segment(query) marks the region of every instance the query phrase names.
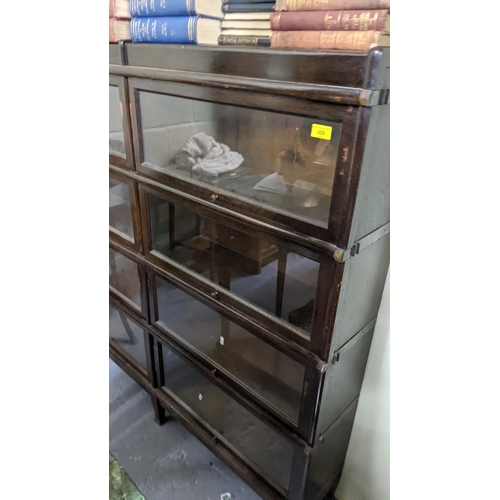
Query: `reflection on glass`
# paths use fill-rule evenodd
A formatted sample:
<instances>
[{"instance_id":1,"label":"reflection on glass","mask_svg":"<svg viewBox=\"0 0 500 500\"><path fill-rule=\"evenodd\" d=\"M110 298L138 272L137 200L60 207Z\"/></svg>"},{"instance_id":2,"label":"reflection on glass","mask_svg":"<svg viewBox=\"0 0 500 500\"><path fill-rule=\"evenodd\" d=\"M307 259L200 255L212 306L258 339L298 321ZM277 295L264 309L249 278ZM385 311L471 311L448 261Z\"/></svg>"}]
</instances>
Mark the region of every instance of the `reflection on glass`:
<instances>
[{"instance_id":1,"label":"reflection on glass","mask_svg":"<svg viewBox=\"0 0 500 500\"><path fill-rule=\"evenodd\" d=\"M122 112L118 86L110 86L109 87L109 152L122 157L126 157L122 118Z\"/></svg>"},{"instance_id":2,"label":"reflection on glass","mask_svg":"<svg viewBox=\"0 0 500 500\"><path fill-rule=\"evenodd\" d=\"M163 346L165 386L170 390L257 466L272 477L286 489L288 490L294 446L266 425L217 387L212 384L191 366L170 350Z\"/></svg>"},{"instance_id":3,"label":"reflection on glass","mask_svg":"<svg viewBox=\"0 0 500 500\"><path fill-rule=\"evenodd\" d=\"M195 214L181 205L170 203L148 193L151 223L152 249L157 251L217 283L267 311L310 333L318 278L319 264L306 258L279 248L275 245Z\"/></svg>"},{"instance_id":4,"label":"reflection on glass","mask_svg":"<svg viewBox=\"0 0 500 500\"><path fill-rule=\"evenodd\" d=\"M139 97L144 155L144 162L182 177L196 179L207 184L277 208L323 227L327 225L337 155L342 125L338 123L186 99L141 91Z\"/></svg>"},{"instance_id":5,"label":"reflection on glass","mask_svg":"<svg viewBox=\"0 0 500 500\"><path fill-rule=\"evenodd\" d=\"M109 286L113 288L120 293L132 301L139 309L141 304L140 297L140 285L138 267L136 263L119 253L109 248Z\"/></svg>"},{"instance_id":6,"label":"reflection on glass","mask_svg":"<svg viewBox=\"0 0 500 500\"><path fill-rule=\"evenodd\" d=\"M109 177L109 225L113 228L132 241L134 241L131 204L130 201L130 189L128 184L119 181Z\"/></svg>"},{"instance_id":7,"label":"reflection on glass","mask_svg":"<svg viewBox=\"0 0 500 500\"><path fill-rule=\"evenodd\" d=\"M208 357L215 364L224 369L271 404L296 422L298 418L304 375L304 366L275 349L246 330L157 276L156 281L158 310L159 320L173 331L176 335Z\"/></svg>"},{"instance_id":8,"label":"reflection on glass","mask_svg":"<svg viewBox=\"0 0 500 500\"><path fill-rule=\"evenodd\" d=\"M129 354L147 371L146 352L144 342L144 335L142 329L137 324L132 321L122 312L109 305L109 338L113 340L119 347Z\"/></svg>"}]
</instances>

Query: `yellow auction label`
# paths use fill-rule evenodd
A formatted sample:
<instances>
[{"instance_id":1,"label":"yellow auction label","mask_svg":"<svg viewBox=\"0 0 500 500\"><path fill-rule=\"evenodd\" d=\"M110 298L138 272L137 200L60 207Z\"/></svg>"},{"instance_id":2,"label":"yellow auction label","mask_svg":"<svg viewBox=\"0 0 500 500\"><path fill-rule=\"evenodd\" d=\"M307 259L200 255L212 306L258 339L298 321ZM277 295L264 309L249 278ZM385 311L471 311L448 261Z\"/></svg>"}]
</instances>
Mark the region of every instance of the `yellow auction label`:
<instances>
[{"instance_id":1,"label":"yellow auction label","mask_svg":"<svg viewBox=\"0 0 500 500\"><path fill-rule=\"evenodd\" d=\"M332 135L332 127L330 126L323 125L317 124L313 124L311 130L311 137L326 140L330 140Z\"/></svg>"}]
</instances>

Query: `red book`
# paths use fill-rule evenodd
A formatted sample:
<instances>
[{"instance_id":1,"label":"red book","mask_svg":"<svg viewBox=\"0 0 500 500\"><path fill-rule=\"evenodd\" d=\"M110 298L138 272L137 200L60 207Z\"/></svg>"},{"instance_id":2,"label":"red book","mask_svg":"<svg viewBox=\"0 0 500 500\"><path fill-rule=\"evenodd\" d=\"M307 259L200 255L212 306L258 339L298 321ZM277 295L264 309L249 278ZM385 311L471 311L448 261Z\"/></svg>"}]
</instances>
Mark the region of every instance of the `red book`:
<instances>
[{"instance_id":1,"label":"red book","mask_svg":"<svg viewBox=\"0 0 500 500\"><path fill-rule=\"evenodd\" d=\"M126 19L131 19L130 11L129 0L109 0L109 18Z\"/></svg>"},{"instance_id":2,"label":"red book","mask_svg":"<svg viewBox=\"0 0 500 500\"><path fill-rule=\"evenodd\" d=\"M271 29L277 31L380 31L389 32L389 10L343 10L339 11L313 11L291 12L273 12L270 17Z\"/></svg>"},{"instance_id":3,"label":"red book","mask_svg":"<svg viewBox=\"0 0 500 500\"><path fill-rule=\"evenodd\" d=\"M116 43L121 40L131 40L130 31L130 20L127 20L115 18L109 18L109 42Z\"/></svg>"},{"instance_id":4,"label":"red book","mask_svg":"<svg viewBox=\"0 0 500 500\"><path fill-rule=\"evenodd\" d=\"M322 11L335 10L355 10L390 9L390 0L277 0L274 10L277 11L305 11L318 10Z\"/></svg>"},{"instance_id":5,"label":"red book","mask_svg":"<svg viewBox=\"0 0 500 500\"><path fill-rule=\"evenodd\" d=\"M389 46L389 35L379 31L273 31L271 37L271 47L279 49L287 48L294 49L327 49L350 50L367 51L376 46Z\"/></svg>"}]
</instances>

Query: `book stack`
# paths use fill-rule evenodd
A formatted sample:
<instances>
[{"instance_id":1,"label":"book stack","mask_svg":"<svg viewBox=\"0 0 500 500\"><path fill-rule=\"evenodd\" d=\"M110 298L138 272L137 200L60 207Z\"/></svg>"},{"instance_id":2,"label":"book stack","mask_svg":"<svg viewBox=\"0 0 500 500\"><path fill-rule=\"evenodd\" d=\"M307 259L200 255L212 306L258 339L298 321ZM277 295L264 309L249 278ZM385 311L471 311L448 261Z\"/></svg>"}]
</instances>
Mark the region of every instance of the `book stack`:
<instances>
[{"instance_id":1,"label":"book stack","mask_svg":"<svg viewBox=\"0 0 500 500\"><path fill-rule=\"evenodd\" d=\"M222 6L222 0L130 0L130 12L132 17L130 29L132 42L139 43L199 44L208 45L217 45L219 36L221 32Z\"/></svg>"},{"instance_id":2,"label":"book stack","mask_svg":"<svg viewBox=\"0 0 500 500\"><path fill-rule=\"evenodd\" d=\"M389 18L390 0L277 0L275 10L271 15L270 20L272 32L271 39L271 47L279 49L287 48L294 49L323 49L356 50L366 51L376 46L390 46L390 33Z\"/></svg>"},{"instance_id":3,"label":"book stack","mask_svg":"<svg viewBox=\"0 0 500 500\"><path fill-rule=\"evenodd\" d=\"M223 0L222 9L224 13L224 18L222 22L222 30L219 40L219 45L250 45L271 46L271 30L270 17L275 5L275 0L270 1L262 0Z\"/></svg>"},{"instance_id":4,"label":"book stack","mask_svg":"<svg viewBox=\"0 0 500 500\"><path fill-rule=\"evenodd\" d=\"M131 17L129 9L129 0L109 0L109 43L116 43L121 40L130 40L130 21Z\"/></svg>"}]
</instances>

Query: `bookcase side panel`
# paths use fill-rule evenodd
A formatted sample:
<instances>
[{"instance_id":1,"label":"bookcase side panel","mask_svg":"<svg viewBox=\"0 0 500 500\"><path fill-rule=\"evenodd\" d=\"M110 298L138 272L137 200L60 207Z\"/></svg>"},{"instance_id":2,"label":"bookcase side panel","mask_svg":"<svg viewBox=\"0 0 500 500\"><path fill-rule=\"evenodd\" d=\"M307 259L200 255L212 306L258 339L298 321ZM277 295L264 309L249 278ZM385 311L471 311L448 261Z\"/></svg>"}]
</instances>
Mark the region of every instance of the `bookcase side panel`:
<instances>
[{"instance_id":1,"label":"bookcase side panel","mask_svg":"<svg viewBox=\"0 0 500 500\"><path fill-rule=\"evenodd\" d=\"M338 474L341 469L344 462L354 421L358 400L356 399L337 420L321 437L319 441L314 447L308 473L304 499L311 500L318 500L324 497L329 489L333 487L333 481L338 478Z\"/></svg>"},{"instance_id":2,"label":"bookcase side panel","mask_svg":"<svg viewBox=\"0 0 500 500\"><path fill-rule=\"evenodd\" d=\"M372 321L376 318L380 304L389 265L390 235L388 234L366 248L357 255L347 260L345 264L340 293L339 301L335 317L333 333L329 359L333 357L334 353Z\"/></svg>"},{"instance_id":3,"label":"bookcase side panel","mask_svg":"<svg viewBox=\"0 0 500 500\"><path fill-rule=\"evenodd\" d=\"M355 242L389 222L390 218L390 132L389 122L390 118L390 105L382 105L363 109L362 121L357 142L356 158L361 162L361 170L348 247L350 248Z\"/></svg>"}]
</instances>

